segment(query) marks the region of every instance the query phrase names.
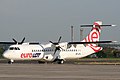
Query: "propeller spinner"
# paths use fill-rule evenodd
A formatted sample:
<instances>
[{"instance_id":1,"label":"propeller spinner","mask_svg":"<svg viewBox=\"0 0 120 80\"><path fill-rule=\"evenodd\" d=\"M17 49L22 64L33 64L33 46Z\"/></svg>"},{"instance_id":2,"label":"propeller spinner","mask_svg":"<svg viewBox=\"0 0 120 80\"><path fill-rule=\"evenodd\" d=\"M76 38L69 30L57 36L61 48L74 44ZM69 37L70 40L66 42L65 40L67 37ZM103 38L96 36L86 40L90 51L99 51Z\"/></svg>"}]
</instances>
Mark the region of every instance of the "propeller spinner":
<instances>
[{"instance_id":1,"label":"propeller spinner","mask_svg":"<svg viewBox=\"0 0 120 80\"><path fill-rule=\"evenodd\" d=\"M61 39L61 35L58 40L58 42L54 42L50 41L49 42L56 46L53 56L55 55L57 50L60 50L60 47L62 49L59 44Z\"/></svg>"}]
</instances>

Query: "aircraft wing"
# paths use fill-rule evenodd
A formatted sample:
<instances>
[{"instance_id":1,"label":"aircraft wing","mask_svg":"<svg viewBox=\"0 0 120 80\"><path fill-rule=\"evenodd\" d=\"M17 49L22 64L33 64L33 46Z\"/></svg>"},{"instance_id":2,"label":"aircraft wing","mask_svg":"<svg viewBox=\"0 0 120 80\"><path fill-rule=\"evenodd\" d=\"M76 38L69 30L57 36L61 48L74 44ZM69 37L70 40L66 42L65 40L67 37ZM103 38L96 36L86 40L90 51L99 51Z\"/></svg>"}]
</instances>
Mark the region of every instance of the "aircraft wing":
<instances>
[{"instance_id":1,"label":"aircraft wing","mask_svg":"<svg viewBox=\"0 0 120 80\"><path fill-rule=\"evenodd\" d=\"M9 45L18 44L23 44L25 40L25 37L24 37L21 42L18 42L16 39L12 38L13 42L11 41L6 41L0 42L0 44L11 44ZM40 44L37 42L29 42L29 44Z\"/></svg>"},{"instance_id":2,"label":"aircraft wing","mask_svg":"<svg viewBox=\"0 0 120 80\"><path fill-rule=\"evenodd\" d=\"M0 42L0 44L17 44L14 42Z\"/></svg>"},{"instance_id":3,"label":"aircraft wing","mask_svg":"<svg viewBox=\"0 0 120 80\"><path fill-rule=\"evenodd\" d=\"M20 42L16 42L18 43L14 42L0 42L0 44L11 44L9 45L18 44L23 44ZM41 43L35 42L29 42L29 44L39 44Z\"/></svg>"},{"instance_id":4,"label":"aircraft wing","mask_svg":"<svg viewBox=\"0 0 120 80\"><path fill-rule=\"evenodd\" d=\"M68 42L68 44L85 44L98 43L112 43L117 41L97 41L95 42Z\"/></svg>"}]
</instances>

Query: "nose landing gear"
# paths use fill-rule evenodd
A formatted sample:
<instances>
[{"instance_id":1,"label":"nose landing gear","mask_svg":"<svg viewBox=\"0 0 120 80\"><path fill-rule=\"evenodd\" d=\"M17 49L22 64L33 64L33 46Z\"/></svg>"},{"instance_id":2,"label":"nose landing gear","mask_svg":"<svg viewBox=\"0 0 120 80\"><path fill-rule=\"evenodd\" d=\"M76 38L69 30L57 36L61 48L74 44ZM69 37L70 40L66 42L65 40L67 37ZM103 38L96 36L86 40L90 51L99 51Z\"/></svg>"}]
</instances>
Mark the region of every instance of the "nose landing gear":
<instances>
[{"instance_id":1,"label":"nose landing gear","mask_svg":"<svg viewBox=\"0 0 120 80\"><path fill-rule=\"evenodd\" d=\"M63 64L64 62L64 60L62 59L56 59L52 62L56 62L58 64Z\"/></svg>"},{"instance_id":2,"label":"nose landing gear","mask_svg":"<svg viewBox=\"0 0 120 80\"><path fill-rule=\"evenodd\" d=\"M13 64L14 60L10 60L9 59L8 64Z\"/></svg>"}]
</instances>

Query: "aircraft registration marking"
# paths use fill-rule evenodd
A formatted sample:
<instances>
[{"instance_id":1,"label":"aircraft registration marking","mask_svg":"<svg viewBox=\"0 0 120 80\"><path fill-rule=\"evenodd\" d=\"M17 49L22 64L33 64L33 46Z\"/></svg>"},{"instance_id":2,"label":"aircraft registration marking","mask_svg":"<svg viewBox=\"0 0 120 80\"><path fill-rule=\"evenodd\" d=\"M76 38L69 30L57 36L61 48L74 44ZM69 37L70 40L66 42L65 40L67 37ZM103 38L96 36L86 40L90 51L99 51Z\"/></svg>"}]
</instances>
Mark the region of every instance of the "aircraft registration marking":
<instances>
[{"instance_id":1,"label":"aircraft registration marking","mask_svg":"<svg viewBox=\"0 0 120 80\"><path fill-rule=\"evenodd\" d=\"M76 55L81 55L81 53L76 53Z\"/></svg>"}]
</instances>

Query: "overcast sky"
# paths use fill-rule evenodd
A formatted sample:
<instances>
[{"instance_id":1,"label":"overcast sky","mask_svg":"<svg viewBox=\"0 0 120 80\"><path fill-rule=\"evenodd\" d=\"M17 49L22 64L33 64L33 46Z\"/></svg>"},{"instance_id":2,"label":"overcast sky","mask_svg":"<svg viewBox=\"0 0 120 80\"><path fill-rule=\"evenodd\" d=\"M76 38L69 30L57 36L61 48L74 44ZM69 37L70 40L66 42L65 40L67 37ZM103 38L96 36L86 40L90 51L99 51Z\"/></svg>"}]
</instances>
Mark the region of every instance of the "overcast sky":
<instances>
[{"instance_id":1,"label":"overcast sky","mask_svg":"<svg viewBox=\"0 0 120 80\"><path fill-rule=\"evenodd\" d=\"M101 34L101 40L113 40L120 41L120 0L0 0L0 41L12 41L12 38L16 38L19 42L24 37L26 37L26 41L32 41L47 42L50 40L57 41L60 36L62 36L62 41L70 41L70 26L74 25L74 29L75 41L79 41L80 39L79 31L81 23L82 24L92 24L94 21L99 20L103 21L103 24L114 24L118 26L116 27L109 27L103 28L103 30ZM84 37L89 33L90 29L85 28L84 31Z\"/></svg>"}]
</instances>

